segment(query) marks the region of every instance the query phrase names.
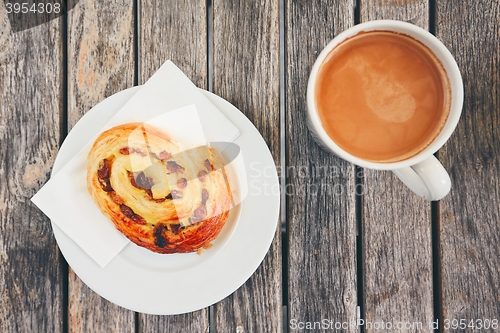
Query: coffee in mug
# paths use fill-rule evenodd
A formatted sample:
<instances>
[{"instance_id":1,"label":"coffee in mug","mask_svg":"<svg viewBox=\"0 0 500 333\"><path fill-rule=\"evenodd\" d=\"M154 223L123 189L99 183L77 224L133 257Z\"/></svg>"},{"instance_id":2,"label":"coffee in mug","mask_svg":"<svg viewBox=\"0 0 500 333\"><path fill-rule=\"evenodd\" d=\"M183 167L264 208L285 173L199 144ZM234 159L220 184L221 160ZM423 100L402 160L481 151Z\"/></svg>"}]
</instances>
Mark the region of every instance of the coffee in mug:
<instances>
[{"instance_id":1,"label":"coffee in mug","mask_svg":"<svg viewBox=\"0 0 500 333\"><path fill-rule=\"evenodd\" d=\"M347 152L362 159L381 163L402 161L416 155L425 149L440 133L449 115L451 100L450 81L441 62L426 45L407 35L391 31L375 31L361 32L341 42L326 56L318 71L315 89L315 103L321 123L329 137Z\"/></svg>"},{"instance_id":2,"label":"coffee in mug","mask_svg":"<svg viewBox=\"0 0 500 333\"><path fill-rule=\"evenodd\" d=\"M434 36L427 31L407 22L388 20L378 20L358 24L342 32L326 45L317 58L311 70L307 88L307 116L308 126L315 141L325 149L350 162L362 167L381 170L390 170L414 192L427 200L441 200L451 189L451 180L443 166L433 154L444 145L455 129L459 121L463 103L463 85L459 68L449 50Z\"/></svg>"}]
</instances>

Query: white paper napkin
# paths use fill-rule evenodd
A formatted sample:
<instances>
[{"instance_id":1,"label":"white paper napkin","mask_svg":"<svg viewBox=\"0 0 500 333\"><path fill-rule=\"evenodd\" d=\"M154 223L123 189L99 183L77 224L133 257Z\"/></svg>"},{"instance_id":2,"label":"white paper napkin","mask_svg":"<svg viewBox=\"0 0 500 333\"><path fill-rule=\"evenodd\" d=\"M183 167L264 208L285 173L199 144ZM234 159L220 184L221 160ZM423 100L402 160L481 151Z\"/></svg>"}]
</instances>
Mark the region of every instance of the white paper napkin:
<instances>
[{"instance_id":1,"label":"white paper napkin","mask_svg":"<svg viewBox=\"0 0 500 333\"><path fill-rule=\"evenodd\" d=\"M186 149L206 144L206 142L232 142L239 134L238 130L171 61L167 61L111 119L100 132L121 124L131 122L148 122L160 128L185 145ZM87 191L86 178L87 156L96 136L84 148L41 188L31 200L57 225L103 268L129 243L127 238L115 228L112 222L102 214Z\"/></svg>"}]
</instances>

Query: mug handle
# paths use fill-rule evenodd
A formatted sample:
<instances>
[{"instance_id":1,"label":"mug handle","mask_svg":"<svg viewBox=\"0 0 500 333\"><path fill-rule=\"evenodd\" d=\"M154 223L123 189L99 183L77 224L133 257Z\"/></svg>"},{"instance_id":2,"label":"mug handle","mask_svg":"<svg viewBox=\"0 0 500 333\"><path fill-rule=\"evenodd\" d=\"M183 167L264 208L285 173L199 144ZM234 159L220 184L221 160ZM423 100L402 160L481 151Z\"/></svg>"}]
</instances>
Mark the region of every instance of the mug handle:
<instances>
[{"instance_id":1,"label":"mug handle","mask_svg":"<svg viewBox=\"0 0 500 333\"><path fill-rule=\"evenodd\" d=\"M416 194L428 201L436 201L445 197L449 192L451 188L451 181L447 172L437 158L432 155L429 158L415 165L395 170L392 170L399 179Z\"/></svg>"}]
</instances>

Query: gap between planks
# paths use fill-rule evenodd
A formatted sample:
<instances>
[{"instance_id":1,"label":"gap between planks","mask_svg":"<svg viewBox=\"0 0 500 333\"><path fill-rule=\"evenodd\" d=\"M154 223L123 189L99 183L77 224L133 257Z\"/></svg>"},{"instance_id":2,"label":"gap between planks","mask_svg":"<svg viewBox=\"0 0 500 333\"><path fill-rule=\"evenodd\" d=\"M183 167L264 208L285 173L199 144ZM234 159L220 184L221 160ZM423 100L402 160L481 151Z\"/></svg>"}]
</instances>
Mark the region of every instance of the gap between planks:
<instances>
[{"instance_id":1,"label":"gap between planks","mask_svg":"<svg viewBox=\"0 0 500 333\"><path fill-rule=\"evenodd\" d=\"M65 11L61 18L62 22L61 34L62 44L62 113L60 121L60 147L68 134L68 74L69 76L68 67L68 13L67 9L68 7L67 0L63 0L62 4ZM69 332L69 266L58 246L62 275L62 284L63 282L62 291L62 328L64 333Z\"/></svg>"},{"instance_id":2,"label":"gap between planks","mask_svg":"<svg viewBox=\"0 0 500 333\"><path fill-rule=\"evenodd\" d=\"M442 291L441 270L441 266L439 253L440 249L440 236L439 232L440 228L440 206L439 202L431 202L431 219L432 227L431 225L432 248L432 277L434 322L442 322ZM428 17L429 15L429 32L434 35L436 34L436 0L429 0L428 4L429 10ZM441 328L440 325L434 332L441 333ZM436 158L438 158L438 152L436 152Z\"/></svg>"},{"instance_id":3,"label":"gap between planks","mask_svg":"<svg viewBox=\"0 0 500 333\"><path fill-rule=\"evenodd\" d=\"M288 277L289 269L288 265L289 249L287 214L287 206L286 187L287 181L286 172L287 168L286 157L286 91L286 77L285 64L286 58L285 49L285 0L280 0L279 25L279 63L280 71L279 104L280 126L280 162L281 168L280 172L281 194L280 211L281 209L281 234L282 256L282 325L284 333L288 333L288 322L289 318L288 309L289 298L288 291Z\"/></svg>"}]
</instances>

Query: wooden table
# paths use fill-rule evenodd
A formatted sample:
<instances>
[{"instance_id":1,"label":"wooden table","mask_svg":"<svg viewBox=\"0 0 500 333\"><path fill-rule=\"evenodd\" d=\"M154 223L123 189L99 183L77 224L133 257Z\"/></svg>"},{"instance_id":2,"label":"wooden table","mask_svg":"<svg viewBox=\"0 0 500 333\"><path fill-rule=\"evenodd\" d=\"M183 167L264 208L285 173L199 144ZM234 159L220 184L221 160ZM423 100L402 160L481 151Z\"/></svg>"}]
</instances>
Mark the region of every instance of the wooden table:
<instances>
[{"instance_id":1,"label":"wooden table","mask_svg":"<svg viewBox=\"0 0 500 333\"><path fill-rule=\"evenodd\" d=\"M80 0L66 16L18 33L11 32L3 2L0 8L0 332L247 332L358 331L354 324L336 331L335 324L352 323L359 315L373 326L362 325L364 332L432 332L428 324L440 320L442 332L500 332L493 329L445 329L446 320L465 320L467 325L500 318L500 3L496 0L318 0L305 1L279 0L240 1L232 0L116 0L110 1ZM184 315L155 316L132 312L104 300L81 282L59 253L48 219L28 200L48 179L59 146L80 117L94 105L114 93L145 82L167 58L172 60L200 87L213 91L238 107L262 133L280 169L283 194L280 226L265 260L251 278L232 295L208 308ZM450 173L454 189L440 202L428 203L413 195L392 173L360 169L322 150L313 140L305 126L306 88L309 71L319 51L337 34L356 23L383 18L404 20L429 30L447 46L456 58L464 79L465 99L461 120L450 141L436 154ZM403 330L381 328L381 322L401 323ZM336 192L323 184L339 185ZM362 197L354 194L358 188L364 188Z\"/></svg>"}]
</instances>

